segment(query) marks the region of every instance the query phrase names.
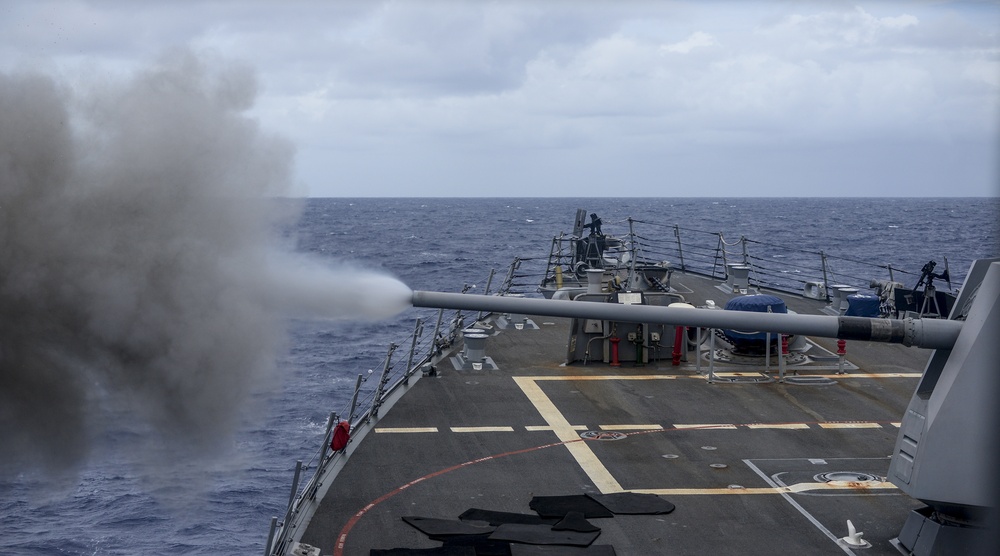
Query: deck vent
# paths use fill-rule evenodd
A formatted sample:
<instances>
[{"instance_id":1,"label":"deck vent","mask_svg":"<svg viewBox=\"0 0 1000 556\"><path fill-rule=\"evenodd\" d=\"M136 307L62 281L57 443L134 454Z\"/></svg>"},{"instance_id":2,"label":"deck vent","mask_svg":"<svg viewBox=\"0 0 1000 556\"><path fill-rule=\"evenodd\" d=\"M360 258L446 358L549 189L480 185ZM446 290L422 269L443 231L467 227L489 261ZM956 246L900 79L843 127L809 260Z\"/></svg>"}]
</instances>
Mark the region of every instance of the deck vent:
<instances>
[{"instance_id":1,"label":"deck vent","mask_svg":"<svg viewBox=\"0 0 1000 556\"><path fill-rule=\"evenodd\" d=\"M319 548L306 544L302 543L295 543L292 550L291 554L294 556L320 556L321 552Z\"/></svg>"}]
</instances>

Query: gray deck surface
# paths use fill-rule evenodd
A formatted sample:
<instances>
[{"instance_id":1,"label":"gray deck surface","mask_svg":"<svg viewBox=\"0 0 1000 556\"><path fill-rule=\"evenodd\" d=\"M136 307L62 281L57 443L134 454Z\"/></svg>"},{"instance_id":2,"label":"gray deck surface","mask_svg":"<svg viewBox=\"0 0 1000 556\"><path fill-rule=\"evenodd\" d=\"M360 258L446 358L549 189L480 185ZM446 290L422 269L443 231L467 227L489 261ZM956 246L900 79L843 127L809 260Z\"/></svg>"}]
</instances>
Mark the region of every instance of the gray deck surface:
<instances>
[{"instance_id":1,"label":"gray deck surface","mask_svg":"<svg viewBox=\"0 0 1000 556\"><path fill-rule=\"evenodd\" d=\"M442 364L440 376L423 378L377 424L379 432L366 437L332 486L301 541L332 555L339 536L345 533L344 555L367 555L370 548L441 546L402 521L403 516L454 518L470 507L527 514L532 496L611 492L619 489L657 493L677 506L672 514L652 516L619 516L591 521L603 529L595 544L612 544L619 555L676 554L898 554L888 541L898 534L909 510L922 506L886 483L870 483L867 488L826 488L814 478L819 473L856 472L885 477L902 414L931 351L891 345L848 342L848 360L859 367L830 385L708 382L695 371L694 358L676 368L667 360L641 367L597 364L564 366L568 320L534 316L540 330L504 331L489 339L486 352L500 366L498 371L455 371ZM674 285L695 305L712 298L721 306L730 297L705 278L674 275ZM853 552L838 545L835 539L846 535L849 518L874 546ZM816 314L822 303L779 293L792 311ZM613 430L628 435L622 440L581 440L581 432ZM753 373L760 368L719 365L715 371ZM833 376L836 371L802 369L801 374ZM814 343L835 352L836 340L818 339ZM429 428L437 432L407 432Z\"/></svg>"}]
</instances>

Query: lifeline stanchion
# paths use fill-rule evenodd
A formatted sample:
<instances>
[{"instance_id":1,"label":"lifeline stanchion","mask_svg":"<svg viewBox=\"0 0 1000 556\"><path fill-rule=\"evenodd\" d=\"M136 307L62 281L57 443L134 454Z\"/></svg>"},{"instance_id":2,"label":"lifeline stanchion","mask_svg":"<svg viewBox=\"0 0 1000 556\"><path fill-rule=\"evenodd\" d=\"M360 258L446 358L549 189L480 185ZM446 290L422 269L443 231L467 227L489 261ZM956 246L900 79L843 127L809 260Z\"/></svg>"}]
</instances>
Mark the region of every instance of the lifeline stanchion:
<instances>
[{"instance_id":1,"label":"lifeline stanchion","mask_svg":"<svg viewBox=\"0 0 1000 556\"><path fill-rule=\"evenodd\" d=\"M787 352L787 337L783 334L779 334L779 352L778 356L779 372L779 382L784 382L785 374L785 364L786 366L785 356Z\"/></svg>"},{"instance_id":2,"label":"lifeline stanchion","mask_svg":"<svg viewBox=\"0 0 1000 556\"><path fill-rule=\"evenodd\" d=\"M710 344L709 365L708 382L713 384L714 380L714 363L715 341L715 336L714 329L709 329L710 339Z\"/></svg>"}]
</instances>

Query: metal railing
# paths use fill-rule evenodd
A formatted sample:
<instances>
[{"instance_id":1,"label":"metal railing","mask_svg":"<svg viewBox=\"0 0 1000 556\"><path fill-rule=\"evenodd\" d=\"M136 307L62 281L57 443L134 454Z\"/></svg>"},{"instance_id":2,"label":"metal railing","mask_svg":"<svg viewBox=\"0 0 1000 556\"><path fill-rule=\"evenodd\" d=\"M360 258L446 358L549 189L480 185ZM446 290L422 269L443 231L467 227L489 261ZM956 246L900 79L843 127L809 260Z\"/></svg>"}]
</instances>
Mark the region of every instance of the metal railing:
<instances>
[{"instance_id":1,"label":"metal railing","mask_svg":"<svg viewBox=\"0 0 1000 556\"><path fill-rule=\"evenodd\" d=\"M872 280L916 282L920 273L904 271L890 263L880 265L852 258L833 255L827 252L796 248L751 239L744 236L731 240L722 233L628 218L629 231L625 239L630 253L629 266L642 265L656 265L668 260L677 270L722 280L727 279L731 264L748 266L751 286L802 295L808 284L819 289L824 297L830 299L830 289L834 284L869 289ZM542 284L547 285L555 282L556 266L563 273L567 272L566 261L572 260L573 253L565 248L574 244L561 235L553 239ZM647 229L641 232L636 231L636 224L642 225Z\"/></svg>"}]
</instances>

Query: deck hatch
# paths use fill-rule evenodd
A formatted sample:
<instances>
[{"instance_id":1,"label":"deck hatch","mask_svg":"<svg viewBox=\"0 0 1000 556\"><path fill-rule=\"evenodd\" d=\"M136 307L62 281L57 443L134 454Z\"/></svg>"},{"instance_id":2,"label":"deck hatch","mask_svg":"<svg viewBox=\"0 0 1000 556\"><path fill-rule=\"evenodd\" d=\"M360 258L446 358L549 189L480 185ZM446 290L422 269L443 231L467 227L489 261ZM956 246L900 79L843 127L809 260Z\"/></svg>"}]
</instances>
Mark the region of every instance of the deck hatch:
<instances>
[{"instance_id":1,"label":"deck hatch","mask_svg":"<svg viewBox=\"0 0 1000 556\"><path fill-rule=\"evenodd\" d=\"M814 476L814 480L818 482L881 482L885 479L881 477L867 473L847 471L837 471L833 472L821 473Z\"/></svg>"}]
</instances>

